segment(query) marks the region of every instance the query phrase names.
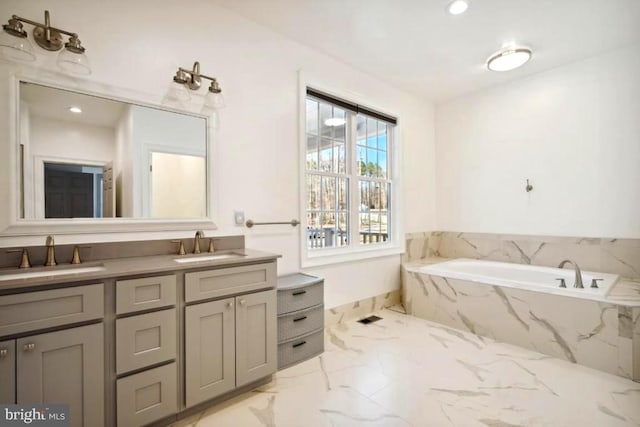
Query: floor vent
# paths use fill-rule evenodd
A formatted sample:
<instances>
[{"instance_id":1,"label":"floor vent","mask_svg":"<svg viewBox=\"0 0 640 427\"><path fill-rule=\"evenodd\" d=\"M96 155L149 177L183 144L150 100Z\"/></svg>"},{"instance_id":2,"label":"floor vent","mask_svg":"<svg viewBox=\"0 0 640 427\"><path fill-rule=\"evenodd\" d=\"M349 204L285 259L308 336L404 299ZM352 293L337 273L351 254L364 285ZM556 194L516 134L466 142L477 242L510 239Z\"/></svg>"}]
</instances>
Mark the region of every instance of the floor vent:
<instances>
[{"instance_id":1,"label":"floor vent","mask_svg":"<svg viewBox=\"0 0 640 427\"><path fill-rule=\"evenodd\" d=\"M358 322L359 322L366 325L383 319L381 317L374 315L372 315L365 318L358 320Z\"/></svg>"}]
</instances>

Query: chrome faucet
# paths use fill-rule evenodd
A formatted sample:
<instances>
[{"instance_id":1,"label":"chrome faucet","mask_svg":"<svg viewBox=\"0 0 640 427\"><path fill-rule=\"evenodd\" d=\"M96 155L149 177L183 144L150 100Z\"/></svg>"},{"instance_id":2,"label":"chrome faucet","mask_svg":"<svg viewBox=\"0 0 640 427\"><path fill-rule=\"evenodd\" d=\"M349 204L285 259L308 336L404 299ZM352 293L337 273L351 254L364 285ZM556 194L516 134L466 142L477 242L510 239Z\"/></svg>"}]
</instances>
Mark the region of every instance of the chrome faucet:
<instances>
[{"instance_id":1,"label":"chrome faucet","mask_svg":"<svg viewBox=\"0 0 640 427\"><path fill-rule=\"evenodd\" d=\"M201 253L200 246L200 239L205 237L204 236L204 232L202 230L198 230L195 234L194 241L194 248L193 253L195 254L199 254Z\"/></svg>"},{"instance_id":2,"label":"chrome faucet","mask_svg":"<svg viewBox=\"0 0 640 427\"><path fill-rule=\"evenodd\" d=\"M566 264L570 264L574 267L575 273L575 279L574 288L584 288L582 280L581 271L578 265L574 261L568 260L564 260L559 264L558 268L562 269Z\"/></svg>"},{"instance_id":3,"label":"chrome faucet","mask_svg":"<svg viewBox=\"0 0 640 427\"><path fill-rule=\"evenodd\" d=\"M45 266L56 266L57 264L55 254L55 242L53 236L50 235L46 237L47 256L46 259Z\"/></svg>"}]
</instances>

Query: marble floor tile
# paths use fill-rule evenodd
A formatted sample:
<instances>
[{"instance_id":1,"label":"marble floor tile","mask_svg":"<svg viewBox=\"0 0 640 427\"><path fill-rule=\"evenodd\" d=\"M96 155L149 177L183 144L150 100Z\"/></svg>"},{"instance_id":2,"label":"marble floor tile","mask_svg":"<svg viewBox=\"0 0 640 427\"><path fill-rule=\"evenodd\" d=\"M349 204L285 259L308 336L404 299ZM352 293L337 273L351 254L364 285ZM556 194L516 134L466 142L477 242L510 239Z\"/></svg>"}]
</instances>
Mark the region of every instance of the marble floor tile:
<instances>
[{"instance_id":1,"label":"marble floor tile","mask_svg":"<svg viewBox=\"0 0 640 427\"><path fill-rule=\"evenodd\" d=\"M204 427L391 426L502 426L640 426L640 383L514 346L493 341L401 313L393 308L376 312L383 320L367 325L351 321L326 329L326 351L320 356L276 373L270 383L215 406L200 414L177 423L175 427Z\"/></svg>"}]
</instances>

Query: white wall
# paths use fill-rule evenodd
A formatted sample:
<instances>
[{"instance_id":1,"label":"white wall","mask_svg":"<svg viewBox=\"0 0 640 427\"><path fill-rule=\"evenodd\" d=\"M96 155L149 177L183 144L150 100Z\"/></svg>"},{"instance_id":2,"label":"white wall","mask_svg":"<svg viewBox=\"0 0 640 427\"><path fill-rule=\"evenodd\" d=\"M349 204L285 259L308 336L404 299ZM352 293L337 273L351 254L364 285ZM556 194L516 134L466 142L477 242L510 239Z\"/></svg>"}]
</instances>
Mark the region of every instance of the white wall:
<instances>
[{"instance_id":1,"label":"white wall","mask_svg":"<svg viewBox=\"0 0 640 427\"><path fill-rule=\"evenodd\" d=\"M640 238L640 46L636 45L538 74L525 79L466 96L438 106L436 115L438 228L443 230L572 236ZM524 191L527 177L535 188L530 194Z\"/></svg>"},{"instance_id":2,"label":"white wall","mask_svg":"<svg viewBox=\"0 0 640 427\"><path fill-rule=\"evenodd\" d=\"M131 106L134 146L144 154L147 150L147 146L161 147L169 152L198 156L206 156L206 134L207 128L205 119L188 115L184 115L152 108L135 106Z\"/></svg>"},{"instance_id":3,"label":"white wall","mask_svg":"<svg viewBox=\"0 0 640 427\"><path fill-rule=\"evenodd\" d=\"M397 114L400 119L403 173L406 192L412 195L405 198L404 223L407 232L431 229L435 226L434 195L434 110L430 104L320 53L290 40L233 12L217 7L208 0L194 0L186 7L180 3L163 1L160 7L156 1L79 1L75 0L43 1L3 0L0 5L0 16L16 15L39 18L45 8L49 9L55 24L77 32L86 47L93 69L91 80L156 95L160 99L174 84L171 80L178 66L190 67L195 60L200 61L203 73L218 77L228 106L220 112L215 152L216 219L219 229L216 234L247 234L247 247L282 253L278 266L280 274L298 271L300 262L298 230L291 227L266 227L249 230L233 225L233 209L244 209L247 217L258 221L291 219L300 215L298 203L298 71L303 70L330 86L368 97L372 106ZM399 286L399 256L322 268L327 279L327 306L331 307L391 290ZM55 55L37 49L41 65L55 67ZM61 242L84 239L79 236L57 239ZM148 233L124 237L149 238Z\"/></svg>"},{"instance_id":4,"label":"white wall","mask_svg":"<svg viewBox=\"0 0 640 427\"><path fill-rule=\"evenodd\" d=\"M133 163L135 155L132 139L132 121L131 106L126 105L123 109L123 111L116 125L116 153L114 165L114 176L116 195L116 217L134 217L134 197L133 193L134 169Z\"/></svg>"},{"instance_id":5,"label":"white wall","mask_svg":"<svg viewBox=\"0 0 640 427\"><path fill-rule=\"evenodd\" d=\"M30 154L32 158L37 156L52 157L74 160L87 160L101 162L112 162L115 155L115 131L111 128L83 124L75 122L70 122L30 115Z\"/></svg>"},{"instance_id":6,"label":"white wall","mask_svg":"<svg viewBox=\"0 0 640 427\"><path fill-rule=\"evenodd\" d=\"M153 218L201 218L206 216L206 200L203 196L206 192L206 157L156 152L152 154L152 169L150 182L151 202L150 211Z\"/></svg>"}]
</instances>

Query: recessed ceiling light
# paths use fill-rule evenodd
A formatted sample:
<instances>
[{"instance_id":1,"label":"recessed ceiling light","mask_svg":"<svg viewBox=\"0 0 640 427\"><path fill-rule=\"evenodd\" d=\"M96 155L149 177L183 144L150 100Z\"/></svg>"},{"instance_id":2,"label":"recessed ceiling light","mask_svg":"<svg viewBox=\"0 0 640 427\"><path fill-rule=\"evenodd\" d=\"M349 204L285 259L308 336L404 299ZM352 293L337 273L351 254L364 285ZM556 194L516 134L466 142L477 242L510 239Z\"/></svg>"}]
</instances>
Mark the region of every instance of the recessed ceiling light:
<instances>
[{"instance_id":1,"label":"recessed ceiling light","mask_svg":"<svg viewBox=\"0 0 640 427\"><path fill-rule=\"evenodd\" d=\"M71 106L70 108L69 106L69 111L73 113L78 114L82 113L82 109L79 107L75 106Z\"/></svg>"},{"instance_id":2,"label":"recessed ceiling light","mask_svg":"<svg viewBox=\"0 0 640 427\"><path fill-rule=\"evenodd\" d=\"M490 57L487 62L487 68L492 71L507 71L515 69L523 65L531 59L532 51L527 48L508 48L508 49L499 51Z\"/></svg>"},{"instance_id":3,"label":"recessed ceiling light","mask_svg":"<svg viewBox=\"0 0 640 427\"><path fill-rule=\"evenodd\" d=\"M469 7L469 2L466 0L453 0L447 7L447 11L452 15L459 15L465 12L466 12Z\"/></svg>"},{"instance_id":4,"label":"recessed ceiling light","mask_svg":"<svg viewBox=\"0 0 640 427\"><path fill-rule=\"evenodd\" d=\"M328 118L330 119L326 119L324 123L326 126L333 127L341 126L345 124L346 122L346 120L342 118Z\"/></svg>"}]
</instances>

